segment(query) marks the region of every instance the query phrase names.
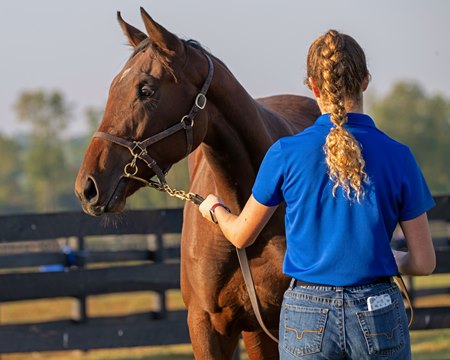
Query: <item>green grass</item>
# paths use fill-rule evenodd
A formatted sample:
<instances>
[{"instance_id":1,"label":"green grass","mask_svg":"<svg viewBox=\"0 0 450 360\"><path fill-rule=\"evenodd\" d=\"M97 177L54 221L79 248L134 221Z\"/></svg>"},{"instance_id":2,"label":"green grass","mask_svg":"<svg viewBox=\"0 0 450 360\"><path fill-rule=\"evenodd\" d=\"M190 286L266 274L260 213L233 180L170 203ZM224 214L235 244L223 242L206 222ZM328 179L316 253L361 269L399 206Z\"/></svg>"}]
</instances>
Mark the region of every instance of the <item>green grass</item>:
<instances>
[{"instance_id":1,"label":"green grass","mask_svg":"<svg viewBox=\"0 0 450 360\"><path fill-rule=\"evenodd\" d=\"M418 289L425 288L446 287L450 287L450 275L446 274L434 274L430 276L414 277L413 280L414 287Z\"/></svg>"},{"instance_id":2,"label":"green grass","mask_svg":"<svg viewBox=\"0 0 450 360\"><path fill-rule=\"evenodd\" d=\"M431 330L412 331L411 334L412 349L413 355L413 360L446 360L450 359L450 329L437 329Z\"/></svg>"}]
</instances>

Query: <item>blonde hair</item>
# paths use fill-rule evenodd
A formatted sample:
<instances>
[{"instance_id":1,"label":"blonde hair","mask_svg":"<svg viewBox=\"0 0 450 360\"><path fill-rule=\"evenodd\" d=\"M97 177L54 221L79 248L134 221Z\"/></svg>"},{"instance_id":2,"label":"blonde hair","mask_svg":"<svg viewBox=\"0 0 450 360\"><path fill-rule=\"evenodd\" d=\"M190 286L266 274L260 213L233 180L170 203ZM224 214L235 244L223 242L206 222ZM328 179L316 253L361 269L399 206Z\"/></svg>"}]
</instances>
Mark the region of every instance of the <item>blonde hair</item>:
<instances>
[{"instance_id":1,"label":"blonde hair","mask_svg":"<svg viewBox=\"0 0 450 360\"><path fill-rule=\"evenodd\" d=\"M345 106L345 101L361 101L362 85L369 75L364 52L357 42L351 37L331 29L313 42L309 49L307 60L307 80L312 79L320 92L322 102L329 106L331 120L334 125L327 136L324 148L329 177L334 182L333 191L335 197L336 189L341 186L348 199L356 198L358 202L364 197L363 183L369 179L365 171L365 162L363 158L360 145L349 131L344 128L347 118ZM307 84L311 87L308 80Z\"/></svg>"}]
</instances>

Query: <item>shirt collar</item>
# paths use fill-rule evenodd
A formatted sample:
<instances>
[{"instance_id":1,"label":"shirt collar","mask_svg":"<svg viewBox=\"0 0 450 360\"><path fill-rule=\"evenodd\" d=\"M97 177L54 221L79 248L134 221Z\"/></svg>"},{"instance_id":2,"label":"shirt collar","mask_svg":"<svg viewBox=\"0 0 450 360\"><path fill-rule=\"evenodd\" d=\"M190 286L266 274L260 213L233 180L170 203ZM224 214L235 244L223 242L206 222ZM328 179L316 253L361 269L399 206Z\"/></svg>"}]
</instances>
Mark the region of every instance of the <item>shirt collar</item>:
<instances>
[{"instance_id":1,"label":"shirt collar","mask_svg":"<svg viewBox=\"0 0 450 360\"><path fill-rule=\"evenodd\" d=\"M344 125L351 125L372 127L377 128L374 122L370 116L365 114L359 113L347 113L347 123ZM321 126L332 127L333 125L330 118L330 113L325 113L327 114L323 114L316 120L315 125Z\"/></svg>"}]
</instances>

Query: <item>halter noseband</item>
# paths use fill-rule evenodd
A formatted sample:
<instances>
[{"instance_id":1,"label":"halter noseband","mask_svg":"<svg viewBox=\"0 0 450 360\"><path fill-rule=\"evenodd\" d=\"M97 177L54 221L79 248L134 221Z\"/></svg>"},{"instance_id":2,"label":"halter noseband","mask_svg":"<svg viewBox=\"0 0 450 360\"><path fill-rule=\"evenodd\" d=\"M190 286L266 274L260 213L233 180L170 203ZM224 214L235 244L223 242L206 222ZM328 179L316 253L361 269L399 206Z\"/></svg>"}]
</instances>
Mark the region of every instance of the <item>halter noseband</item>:
<instances>
[{"instance_id":1,"label":"halter noseband","mask_svg":"<svg viewBox=\"0 0 450 360\"><path fill-rule=\"evenodd\" d=\"M131 141L103 132L95 132L92 138L101 138L122 146L129 150L133 158L130 163L126 164L124 168L124 172L123 176L137 180L153 187L161 188L167 185L165 175L168 170L163 171L154 159L147 153L147 148L151 145L181 130L185 130L187 145L186 157L192 151L193 143L193 133L194 119L198 112L206 107L207 100L206 95L212 80L214 72L214 66L210 57L207 53L203 52L208 62L208 75L200 91L197 95L189 113L181 118L180 122L159 133L156 134L142 141ZM147 180L137 177L138 168L136 163L138 159L144 161L154 172L159 181L159 184L151 180Z\"/></svg>"}]
</instances>

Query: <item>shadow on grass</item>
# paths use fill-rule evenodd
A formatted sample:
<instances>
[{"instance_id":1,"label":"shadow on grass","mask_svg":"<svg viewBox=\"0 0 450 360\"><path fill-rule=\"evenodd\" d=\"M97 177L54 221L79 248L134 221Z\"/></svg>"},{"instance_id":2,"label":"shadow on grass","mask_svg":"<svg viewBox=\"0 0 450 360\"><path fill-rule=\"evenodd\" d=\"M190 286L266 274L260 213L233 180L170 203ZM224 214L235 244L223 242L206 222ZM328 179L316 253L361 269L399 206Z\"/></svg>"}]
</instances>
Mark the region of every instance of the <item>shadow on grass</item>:
<instances>
[{"instance_id":1,"label":"shadow on grass","mask_svg":"<svg viewBox=\"0 0 450 360\"><path fill-rule=\"evenodd\" d=\"M157 354L153 355L150 355L134 357L116 357L109 360L186 360L190 360L194 359L194 358L192 354L162 354L158 355Z\"/></svg>"},{"instance_id":2,"label":"shadow on grass","mask_svg":"<svg viewBox=\"0 0 450 360\"><path fill-rule=\"evenodd\" d=\"M436 329L432 330L412 331L411 334L412 350L413 353L412 360L445 360L450 359L450 329Z\"/></svg>"}]
</instances>

